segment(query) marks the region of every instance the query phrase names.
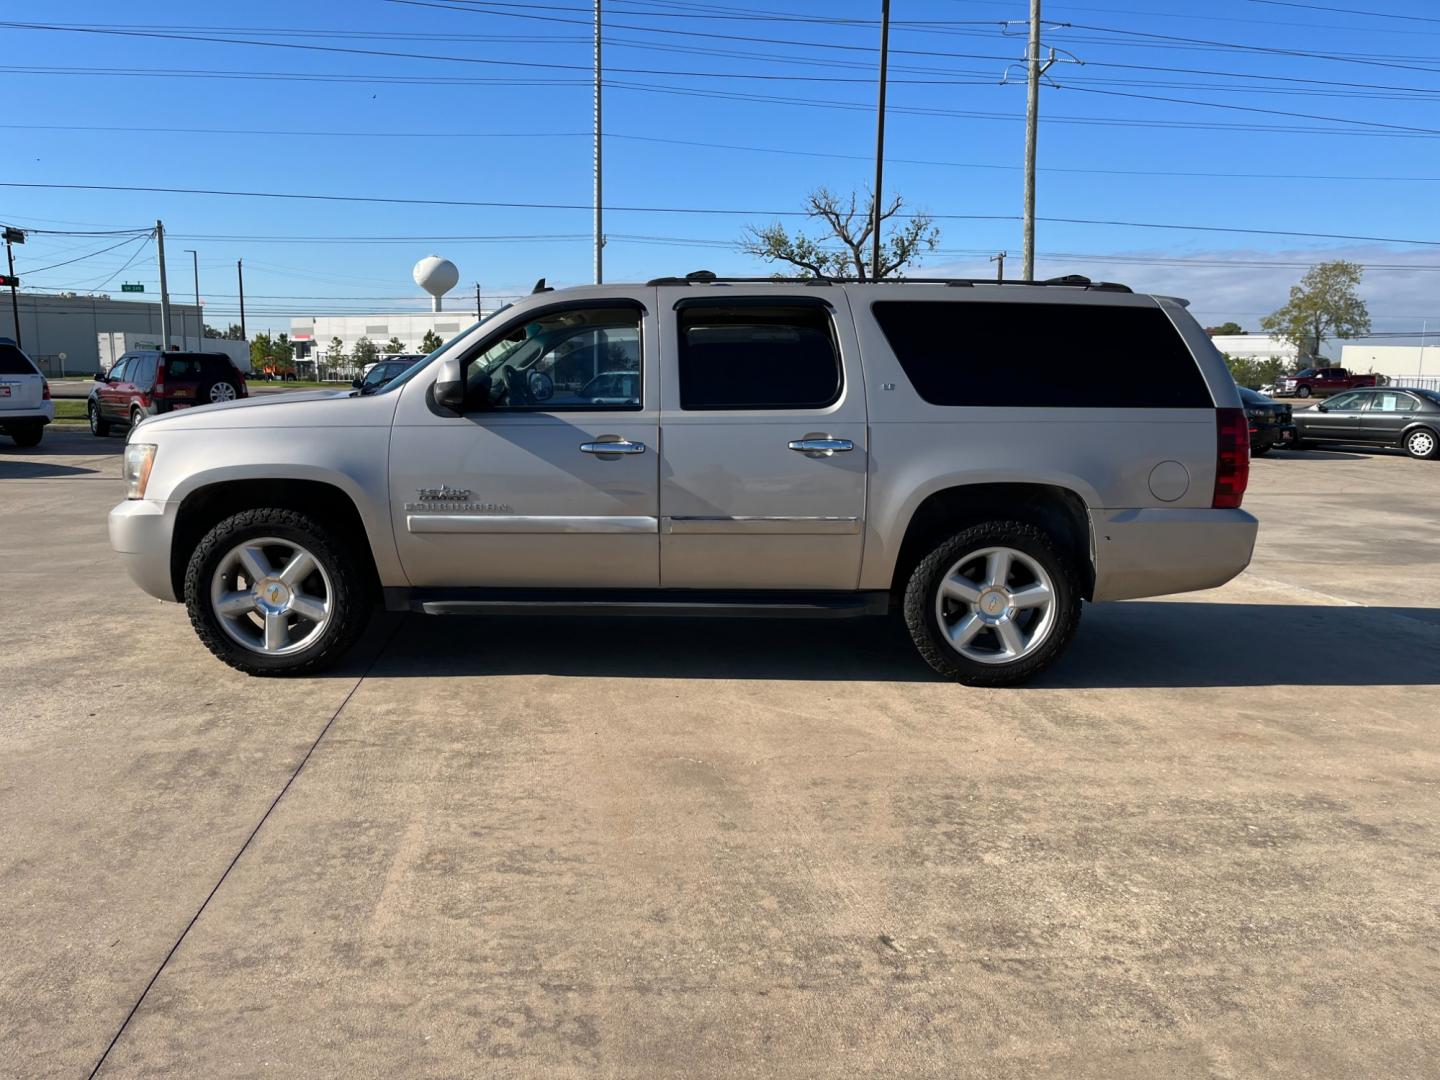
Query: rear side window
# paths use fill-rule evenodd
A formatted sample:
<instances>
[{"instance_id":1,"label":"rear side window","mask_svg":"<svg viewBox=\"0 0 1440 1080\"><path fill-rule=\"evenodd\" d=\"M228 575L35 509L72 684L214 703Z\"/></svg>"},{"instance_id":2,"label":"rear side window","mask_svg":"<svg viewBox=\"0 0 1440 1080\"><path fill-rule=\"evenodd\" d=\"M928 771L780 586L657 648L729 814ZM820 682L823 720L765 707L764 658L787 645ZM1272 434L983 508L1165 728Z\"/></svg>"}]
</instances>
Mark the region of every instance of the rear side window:
<instances>
[{"instance_id":1,"label":"rear side window","mask_svg":"<svg viewBox=\"0 0 1440 1080\"><path fill-rule=\"evenodd\" d=\"M154 383L159 357L152 355L133 359L129 369L127 381L133 383L142 389L150 387Z\"/></svg>"},{"instance_id":2,"label":"rear side window","mask_svg":"<svg viewBox=\"0 0 1440 1080\"><path fill-rule=\"evenodd\" d=\"M745 410L822 409L838 400L842 386L842 371L828 308L818 305L774 303L743 305L703 303L683 306L677 313L679 345L679 385L682 410Z\"/></svg>"},{"instance_id":3,"label":"rear side window","mask_svg":"<svg viewBox=\"0 0 1440 1080\"><path fill-rule=\"evenodd\" d=\"M196 374L196 367L194 361L188 358L179 356L167 356L165 360L165 368L168 379L172 381L182 381L193 379Z\"/></svg>"},{"instance_id":4,"label":"rear side window","mask_svg":"<svg viewBox=\"0 0 1440 1080\"><path fill-rule=\"evenodd\" d=\"M38 371L18 347L6 344L0 344L0 374L7 375L38 375Z\"/></svg>"},{"instance_id":5,"label":"rear side window","mask_svg":"<svg viewBox=\"0 0 1440 1080\"><path fill-rule=\"evenodd\" d=\"M231 377L231 366L228 360L220 357L206 356L200 358L200 364L201 372L206 376L212 378L220 378Z\"/></svg>"},{"instance_id":6,"label":"rear side window","mask_svg":"<svg viewBox=\"0 0 1440 1080\"><path fill-rule=\"evenodd\" d=\"M871 305L875 317L908 378L926 403L944 406L1118 408L1214 408L1214 403L1194 358L1166 314L1161 309L1088 304L884 301Z\"/></svg>"}]
</instances>

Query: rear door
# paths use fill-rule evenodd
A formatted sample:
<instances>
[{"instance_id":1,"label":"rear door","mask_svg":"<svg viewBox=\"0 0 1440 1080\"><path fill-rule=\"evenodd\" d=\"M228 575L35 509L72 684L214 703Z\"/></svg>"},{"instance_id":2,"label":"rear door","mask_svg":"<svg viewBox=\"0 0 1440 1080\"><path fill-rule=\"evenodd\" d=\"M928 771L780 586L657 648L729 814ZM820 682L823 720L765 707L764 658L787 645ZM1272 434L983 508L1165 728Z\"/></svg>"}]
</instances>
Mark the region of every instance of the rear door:
<instances>
[{"instance_id":1,"label":"rear door","mask_svg":"<svg viewBox=\"0 0 1440 1080\"><path fill-rule=\"evenodd\" d=\"M28 358L18 347L8 344L0 344L0 417L7 413L38 413L43 397L44 379Z\"/></svg>"},{"instance_id":2,"label":"rear door","mask_svg":"<svg viewBox=\"0 0 1440 1080\"><path fill-rule=\"evenodd\" d=\"M1371 399L1369 409L1363 413L1362 428L1366 442L1395 445L1399 442L1402 430L1415 418L1415 413L1420 411L1420 402L1412 395L1396 390L1385 390L1368 395Z\"/></svg>"},{"instance_id":3,"label":"rear door","mask_svg":"<svg viewBox=\"0 0 1440 1080\"><path fill-rule=\"evenodd\" d=\"M661 287L658 306L664 330L661 429L660 523L661 585L670 588L854 590L858 585L863 539L868 445L864 386L848 299L840 288L818 286L756 289L753 294L728 287Z\"/></svg>"}]
</instances>

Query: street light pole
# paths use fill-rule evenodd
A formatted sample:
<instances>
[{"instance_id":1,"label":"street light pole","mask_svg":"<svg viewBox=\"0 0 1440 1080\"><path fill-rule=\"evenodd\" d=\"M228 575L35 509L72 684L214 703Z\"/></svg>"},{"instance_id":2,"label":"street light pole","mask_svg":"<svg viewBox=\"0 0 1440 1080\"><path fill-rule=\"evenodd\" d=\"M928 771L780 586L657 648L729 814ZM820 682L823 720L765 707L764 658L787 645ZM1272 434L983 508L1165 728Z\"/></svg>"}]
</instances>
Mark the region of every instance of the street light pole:
<instances>
[{"instance_id":1,"label":"street light pole","mask_svg":"<svg viewBox=\"0 0 1440 1080\"><path fill-rule=\"evenodd\" d=\"M242 340L248 341L246 330L246 325L244 301L243 274L243 260L237 260L237 274L239 294L239 309L240 325L242 333Z\"/></svg>"},{"instance_id":2,"label":"street light pole","mask_svg":"<svg viewBox=\"0 0 1440 1080\"><path fill-rule=\"evenodd\" d=\"M872 211L872 253L870 279L880 280L883 170L888 56L888 42L890 19L890 0L882 0L880 60L877 112L877 137L875 171ZM863 269L857 266L857 272Z\"/></svg>"},{"instance_id":3,"label":"street light pole","mask_svg":"<svg viewBox=\"0 0 1440 1080\"><path fill-rule=\"evenodd\" d=\"M170 312L164 239L163 221L157 220L155 231L159 272L162 352L168 352L170 348Z\"/></svg>"},{"instance_id":4,"label":"street light pole","mask_svg":"<svg viewBox=\"0 0 1440 1080\"><path fill-rule=\"evenodd\" d=\"M200 310L198 275L198 252L193 249L183 249L192 255L194 278L195 307L197 323L197 337L196 352L200 351L203 345L203 320Z\"/></svg>"},{"instance_id":5,"label":"street light pole","mask_svg":"<svg viewBox=\"0 0 1440 1080\"><path fill-rule=\"evenodd\" d=\"M11 293L16 345L23 348L21 328L18 306L18 283L16 279L13 258L12 243L24 243L26 238L24 231L8 227L4 231L8 269L8 273L11 279L10 289Z\"/></svg>"},{"instance_id":6,"label":"street light pole","mask_svg":"<svg viewBox=\"0 0 1440 1080\"><path fill-rule=\"evenodd\" d=\"M1036 187L1036 153L1038 118L1039 81L1041 73L1040 47L1041 0L1031 0L1029 34L1027 52L1027 96L1023 210L1023 280L1034 280L1034 238Z\"/></svg>"}]
</instances>

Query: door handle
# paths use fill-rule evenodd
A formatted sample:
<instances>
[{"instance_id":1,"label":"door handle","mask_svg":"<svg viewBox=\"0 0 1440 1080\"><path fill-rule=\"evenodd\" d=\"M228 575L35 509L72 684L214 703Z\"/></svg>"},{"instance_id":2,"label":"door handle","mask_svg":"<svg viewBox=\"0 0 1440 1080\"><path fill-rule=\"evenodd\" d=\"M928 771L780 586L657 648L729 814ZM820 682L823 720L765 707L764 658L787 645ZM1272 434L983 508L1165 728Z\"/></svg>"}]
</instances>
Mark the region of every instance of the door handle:
<instances>
[{"instance_id":1,"label":"door handle","mask_svg":"<svg viewBox=\"0 0 1440 1080\"><path fill-rule=\"evenodd\" d=\"M580 447L581 452L599 455L625 455L644 454L647 446L642 442L635 442L627 440L615 440L613 441L599 441L582 443Z\"/></svg>"},{"instance_id":2,"label":"door handle","mask_svg":"<svg viewBox=\"0 0 1440 1080\"><path fill-rule=\"evenodd\" d=\"M796 440L792 440L787 444L790 450L817 457L821 456L828 457L837 452L849 452L854 450L854 444L853 440L822 437L807 437Z\"/></svg>"}]
</instances>

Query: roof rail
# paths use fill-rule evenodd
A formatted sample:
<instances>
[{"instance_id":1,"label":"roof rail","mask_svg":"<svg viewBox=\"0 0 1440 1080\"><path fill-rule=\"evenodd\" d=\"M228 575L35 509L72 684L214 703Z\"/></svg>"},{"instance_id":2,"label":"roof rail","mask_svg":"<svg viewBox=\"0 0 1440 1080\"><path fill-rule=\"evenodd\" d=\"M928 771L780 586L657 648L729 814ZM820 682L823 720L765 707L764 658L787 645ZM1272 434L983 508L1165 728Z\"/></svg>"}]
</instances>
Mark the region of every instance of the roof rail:
<instances>
[{"instance_id":1,"label":"roof rail","mask_svg":"<svg viewBox=\"0 0 1440 1080\"><path fill-rule=\"evenodd\" d=\"M997 280L989 278L912 277L885 279L879 282L853 277L792 277L780 276L754 277L716 275L710 271L701 270L689 273L683 277L675 276L658 277L645 282L649 286L673 286L699 284L786 284L822 286L836 284L937 284L955 287L970 287L981 285L1026 286L1082 288L1087 290L1132 293L1132 289L1127 285L1111 282L1097 282L1081 275L1069 275L1049 279L1027 280Z\"/></svg>"}]
</instances>

